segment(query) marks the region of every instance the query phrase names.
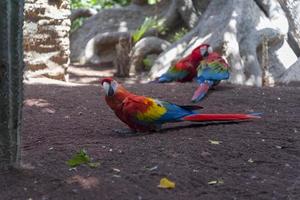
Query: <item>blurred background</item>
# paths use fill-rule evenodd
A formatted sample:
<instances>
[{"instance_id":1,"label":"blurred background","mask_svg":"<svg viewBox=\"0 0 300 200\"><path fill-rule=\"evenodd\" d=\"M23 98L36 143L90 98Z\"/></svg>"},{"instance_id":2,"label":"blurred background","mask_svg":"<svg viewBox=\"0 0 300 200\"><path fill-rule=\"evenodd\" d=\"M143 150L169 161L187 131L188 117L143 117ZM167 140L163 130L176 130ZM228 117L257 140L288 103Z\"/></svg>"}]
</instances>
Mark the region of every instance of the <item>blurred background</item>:
<instances>
[{"instance_id":1,"label":"blurred background","mask_svg":"<svg viewBox=\"0 0 300 200\"><path fill-rule=\"evenodd\" d=\"M288 83L300 80L299 73L300 38L300 2L291 0L252 0L246 1L238 0L98 0L25 0L25 17L24 36L25 58L27 68L25 75L26 80L44 77L59 80L81 83L92 83L102 76L108 76L129 77L135 80L152 80L166 71L177 60L190 53L194 48L203 43L208 43L227 60L231 68L231 75L229 82L238 84L262 86L273 86L278 83Z\"/></svg>"}]
</instances>

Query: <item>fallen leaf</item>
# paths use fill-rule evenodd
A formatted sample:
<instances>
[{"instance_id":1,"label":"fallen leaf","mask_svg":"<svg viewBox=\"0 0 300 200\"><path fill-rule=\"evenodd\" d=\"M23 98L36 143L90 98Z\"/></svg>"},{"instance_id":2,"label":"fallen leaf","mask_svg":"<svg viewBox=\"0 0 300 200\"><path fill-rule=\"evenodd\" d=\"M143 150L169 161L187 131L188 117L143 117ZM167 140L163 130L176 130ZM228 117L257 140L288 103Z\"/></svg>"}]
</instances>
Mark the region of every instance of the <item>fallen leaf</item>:
<instances>
[{"instance_id":1,"label":"fallen leaf","mask_svg":"<svg viewBox=\"0 0 300 200\"><path fill-rule=\"evenodd\" d=\"M149 171L153 171L158 169L158 165L156 165L152 167L145 167L145 169Z\"/></svg>"},{"instance_id":2,"label":"fallen leaf","mask_svg":"<svg viewBox=\"0 0 300 200\"><path fill-rule=\"evenodd\" d=\"M173 182L167 179L168 178L163 178L160 180L160 184L157 186L160 188L168 189L172 189L175 188L175 182Z\"/></svg>"},{"instance_id":3,"label":"fallen leaf","mask_svg":"<svg viewBox=\"0 0 300 200\"><path fill-rule=\"evenodd\" d=\"M81 149L79 152L74 155L73 156L70 160L67 161L67 164L71 167L75 167L79 165L88 163L90 162L90 158L87 154L86 150L85 149Z\"/></svg>"},{"instance_id":4,"label":"fallen leaf","mask_svg":"<svg viewBox=\"0 0 300 200\"><path fill-rule=\"evenodd\" d=\"M121 170L116 168L112 168L113 171L119 173L121 172Z\"/></svg>"},{"instance_id":5,"label":"fallen leaf","mask_svg":"<svg viewBox=\"0 0 300 200\"><path fill-rule=\"evenodd\" d=\"M224 184L224 181L221 179L217 180L213 180L208 182L209 185L222 184Z\"/></svg>"},{"instance_id":6,"label":"fallen leaf","mask_svg":"<svg viewBox=\"0 0 300 200\"><path fill-rule=\"evenodd\" d=\"M217 145L223 142L220 141L212 140L209 140L210 143L216 145Z\"/></svg>"},{"instance_id":7,"label":"fallen leaf","mask_svg":"<svg viewBox=\"0 0 300 200\"><path fill-rule=\"evenodd\" d=\"M219 182L215 180L213 181L209 181L208 183L209 185L216 184Z\"/></svg>"},{"instance_id":8,"label":"fallen leaf","mask_svg":"<svg viewBox=\"0 0 300 200\"><path fill-rule=\"evenodd\" d=\"M82 164L85 164L92 168L95 168L99 166L101 164L97 162L91 162L92 159L90 157L87 153L85 149L81 149L79 152L74 155L73 156L70 160L67 161L68 166L73 168Z\"/></svg>"},{"instance_id":9,"label":"fallen leaf","mask_svg":"<svg viewBox=\"0 0 300 200\"><path fill-rule=\"evenodd\" d=\"M98 162L91 162L86 164L88 165L88 166L92 168L96 168L100 166L100 163Z\"/></svg>"}]
</instances>

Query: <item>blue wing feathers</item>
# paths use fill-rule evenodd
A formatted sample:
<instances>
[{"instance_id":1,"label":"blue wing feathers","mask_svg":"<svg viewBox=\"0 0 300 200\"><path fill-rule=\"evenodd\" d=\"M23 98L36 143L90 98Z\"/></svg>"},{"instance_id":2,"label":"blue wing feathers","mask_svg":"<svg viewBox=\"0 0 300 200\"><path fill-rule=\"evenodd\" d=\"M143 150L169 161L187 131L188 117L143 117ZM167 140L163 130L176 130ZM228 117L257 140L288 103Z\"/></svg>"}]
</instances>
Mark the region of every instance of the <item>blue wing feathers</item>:
<instances>
[{"instance_id":1,"label":"blue wing feathers","mask_svg":"<svg viewBox=\"0 0 300 200\"><path fill-rule=\"evenodd\" d=\"M160 123L170 122L181 121L181 119L185 116L198 113L195 110L199 109L201 107L197 106L181 106L167 102L163 102L163 106L167 109L167 111L159 120Z\"/></svg>"}]
</instances>

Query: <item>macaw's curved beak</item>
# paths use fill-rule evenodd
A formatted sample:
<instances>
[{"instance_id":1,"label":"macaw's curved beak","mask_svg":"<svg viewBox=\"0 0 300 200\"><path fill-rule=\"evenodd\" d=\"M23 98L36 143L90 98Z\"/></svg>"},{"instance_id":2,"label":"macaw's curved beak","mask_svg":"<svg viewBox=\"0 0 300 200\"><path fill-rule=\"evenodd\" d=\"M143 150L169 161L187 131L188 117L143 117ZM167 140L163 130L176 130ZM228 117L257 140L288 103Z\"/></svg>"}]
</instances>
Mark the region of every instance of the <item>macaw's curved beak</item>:
<instances>
[{"instance_id":1,"label":"macaw's curved beak","mask_svg":"<svg viewBox=\"0 0 300 200\"><path fill-rule=\"evenodd\" d=\"M112 86L110 86L112 85L106 82L104 82L102 86L103 86L103 88L105 91L106 96L113 96L114 94L114 90Z\"/></svg>"},{"instance_id":2,"label":"macaw's curved beak","mask_svg":"<svg viewBox=\"0 0 300 200\"><path fill-rule=\"evenodd\" d=\"M204 55L202 56L207 57L209 55L208 51L205 51Z\"/></svg>"}]
</instances>

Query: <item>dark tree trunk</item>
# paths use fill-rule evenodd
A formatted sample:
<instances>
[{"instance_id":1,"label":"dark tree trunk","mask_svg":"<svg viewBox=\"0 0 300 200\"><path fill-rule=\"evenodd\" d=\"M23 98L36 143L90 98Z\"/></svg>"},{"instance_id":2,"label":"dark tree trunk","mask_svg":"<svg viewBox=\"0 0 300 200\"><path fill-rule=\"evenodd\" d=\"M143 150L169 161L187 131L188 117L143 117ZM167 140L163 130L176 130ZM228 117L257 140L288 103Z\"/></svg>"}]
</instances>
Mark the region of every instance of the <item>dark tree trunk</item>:
<instances>
[{"instance_id":1,"label":"dark tree trunk","mask_svg":"<svg viewBox=\"0 0 300 200\"><path fill-rule=\"evenodd\" d=\"M20 126L21 116L22 94L22 78L24 65L23 62L23 34L22 30L23 22L23 8L24 0L1 0L0 3L0 78L0 169L6 169L10 167L18 167L20 162Z\"/></svg>"}]
</instances>

